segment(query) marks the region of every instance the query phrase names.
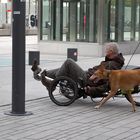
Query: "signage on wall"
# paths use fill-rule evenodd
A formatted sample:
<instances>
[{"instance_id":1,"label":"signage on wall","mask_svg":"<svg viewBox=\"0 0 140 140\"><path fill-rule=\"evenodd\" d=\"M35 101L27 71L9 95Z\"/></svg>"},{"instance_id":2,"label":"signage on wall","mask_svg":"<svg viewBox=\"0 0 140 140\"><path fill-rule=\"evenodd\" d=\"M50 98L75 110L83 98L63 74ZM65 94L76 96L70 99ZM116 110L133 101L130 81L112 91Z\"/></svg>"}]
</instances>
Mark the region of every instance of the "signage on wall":
<instances>
[{"instance_id":1,"label":"signage on wall","mask_svg":"<svg viewBox=\"0 0 140 140\"><path fill-rule=\"evenodd\" d=\"M30 23L31 27L33 27L37 26L37 16L35 15L31 15L30 18Z\"/></svg>"},{"instance_id":2,"label":"signage on wall","mask_svg":"<svg viewBox=\"0 0 140 140\"><path fill-rule=\"evenodd\" d=\"M27 15L26 14L25 23L26 27L36 27L37 25L37 16L35 15L29 15L31 16Z\"/></svg>"}]
</instances>

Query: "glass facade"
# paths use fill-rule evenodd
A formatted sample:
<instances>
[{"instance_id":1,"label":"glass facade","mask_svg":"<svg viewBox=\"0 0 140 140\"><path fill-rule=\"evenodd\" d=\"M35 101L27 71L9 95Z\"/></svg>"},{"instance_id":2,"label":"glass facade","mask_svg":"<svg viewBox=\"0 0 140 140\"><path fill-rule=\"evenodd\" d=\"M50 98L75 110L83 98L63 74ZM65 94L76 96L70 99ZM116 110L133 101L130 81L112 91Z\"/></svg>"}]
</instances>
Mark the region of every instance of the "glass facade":
<instances>
[{"instance_id":1,"label":"glass facade","mask_svg":"<svg viewBox=\"0 0 140 140\"><path fill-rule=\"evenodd\" d=\"M88 21L91 20L93 20L93 25L90 25L96 27L97 26L95 22L96 22L97 6L97 2L93 0L92 0L93 6L91 11L92 13L92 15L91 15L90 10L90 1L88 0L42 0L42 2L40 2L41 6L41 19L40 24L41 28L40 33L41 31L41 37L40 35L41 40L51 40L70 41L89 41L89 24L92 24ZM96 29L95 31L93 30L95 32L91 33L95 36L93 36L93 40L90 42L96 41L97 33ZM90 15L93 17L90 19L89 18Z\"/></svg>"},{"instance_id":2,"label":"glass facade","mask_svg":"<svg viewBox=\"0 0 140 140\"><path fill-rule=\"evenodd\" d=\"M122 42L123 41L138 41L140 37L140 0L43 0L39 2L40 6L40 40L66 41L75 42L87 42L102 43L110 41Z\"/></svg>"}]
</instances>

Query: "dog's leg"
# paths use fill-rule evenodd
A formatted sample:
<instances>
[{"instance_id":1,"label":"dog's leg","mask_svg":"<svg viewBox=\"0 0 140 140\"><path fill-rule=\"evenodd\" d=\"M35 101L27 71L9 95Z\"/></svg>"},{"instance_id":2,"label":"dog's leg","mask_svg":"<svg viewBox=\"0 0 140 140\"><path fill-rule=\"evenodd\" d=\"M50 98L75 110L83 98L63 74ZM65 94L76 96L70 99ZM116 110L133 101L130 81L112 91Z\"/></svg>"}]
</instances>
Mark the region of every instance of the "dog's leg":
<instances>
[{"instance_id":1,"label":"dog's leg","mask_svg":"<svg viewBox=\"0 0 140 140\"><path fill-rule=\"evenodd\" d=\"M108 96L103 99L99 104L100 105L95 106L95 109L99 109L104 103L116 94L117 90L115 91L111 91L108 95Z\"/></svg>"},{"instance_id":2,"label":"dog's leg","mask_svg":"<svg viewBox=\"0 0 140 140\"><path fill-rule=\"evenodd\" d=\"M132 96L131 91L129 91L127 92L128 96L128 97L132 105L132 111L135 112L136 110L135 102L134 101Z\"/></svg>"}]
</instances>

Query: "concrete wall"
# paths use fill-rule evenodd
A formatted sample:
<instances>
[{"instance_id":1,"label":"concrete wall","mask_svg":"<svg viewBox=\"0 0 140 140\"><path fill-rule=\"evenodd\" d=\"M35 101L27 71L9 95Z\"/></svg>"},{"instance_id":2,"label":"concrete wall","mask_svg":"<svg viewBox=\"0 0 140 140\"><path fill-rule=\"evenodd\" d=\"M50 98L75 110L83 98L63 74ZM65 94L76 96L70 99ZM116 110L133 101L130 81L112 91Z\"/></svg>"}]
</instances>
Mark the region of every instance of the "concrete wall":
<instances>
[{"instance_id":1,"label":"concrete wall","mask_svg":"<svg viewBox=\"0 0 140 140\"><path fill-rule=\"evenodd\" d=\"M78 50L78 55L83 56L102 56L102 49L101 51L102 47L95 43L91 43L75 42L40 42L39 45L39 49L41 53L47 53L52 54L50 53L54 54L58 54L62 55L60 54L66 55L67 53L67 48L77 48Z\"/></svg>"},{"instance_id":2,"label":"concrete wall","mask_svg":"<svg viewBox=\"0 0 140 140\"><path fill-rule=\"evenodd\" d=\"M67 48L77 48L78 50L78 56L89 56L93 57L97 56L100 57L105 55L105 50L104 45L100 45L97 43L78 42L57 42L59 41L55 42L48 41L46 42L40 41L39 44L39 49L41 53L44 53L65 55L67 54ZM119 48L120 52L121 52L125 55L129 54L133 54L134 51L138 44L138 42L122 42L124 43L119 43L120 47ZM140 53L140 45L135 53Z\"/></svg>"}]
</instances>

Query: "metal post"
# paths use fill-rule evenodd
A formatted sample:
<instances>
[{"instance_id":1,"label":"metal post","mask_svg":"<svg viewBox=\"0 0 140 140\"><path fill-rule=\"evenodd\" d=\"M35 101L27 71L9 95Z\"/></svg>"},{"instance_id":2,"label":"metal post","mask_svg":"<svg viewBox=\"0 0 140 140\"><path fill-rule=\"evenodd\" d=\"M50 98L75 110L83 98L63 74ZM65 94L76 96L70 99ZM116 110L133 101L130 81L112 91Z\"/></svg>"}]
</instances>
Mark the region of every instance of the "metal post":
<instances>
[{"instance_id":1,"label":"metal post","mask_svg":"<svg viewBox=\"0 0 140 140\"><path fill-rule=\"evenodd\" d=\"M12 17L13 15L12 32L12 111L9 112L4 114L20 116L32 114L29 112L25 112L25 0L14 0L13 3L13 12Z\"/></svg>"}]
</instances>

